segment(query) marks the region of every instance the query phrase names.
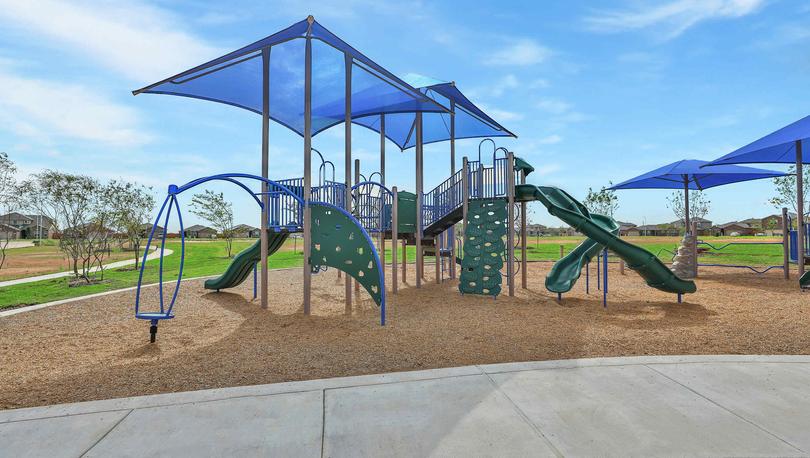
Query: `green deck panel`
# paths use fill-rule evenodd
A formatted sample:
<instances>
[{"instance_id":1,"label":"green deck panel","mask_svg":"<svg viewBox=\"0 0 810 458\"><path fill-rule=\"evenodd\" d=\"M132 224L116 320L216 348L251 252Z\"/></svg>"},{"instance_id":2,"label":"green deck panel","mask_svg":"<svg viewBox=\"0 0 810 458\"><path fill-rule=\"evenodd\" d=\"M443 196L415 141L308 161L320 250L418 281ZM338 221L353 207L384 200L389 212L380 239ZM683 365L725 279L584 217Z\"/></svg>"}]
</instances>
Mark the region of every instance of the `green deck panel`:
<instances>
[{"instance_id":1,"label":"green deck panel","mask_svg":"<svg viewBox=\"0 0 810 458\"><path fill-rule=\"evenodd\" d=\"M467 219L467 229L465 234L464 255L462 259L459 287L460 292L467 294L476 294L497 296L501 292L502 276L500 272L503 266L503 256L506 248L503 239L506 234L507 204L506 199L488 199L471 201L468 208Z\"/></svg>"},{"instance_id":2,"label":"green deck panel","mask_svg":"<svg viewBox=\"0 0 810 458\"><path fill-rule=\"evenodd\" d=\"M397 214L398 220L397 229L399 234L411 234L416 232L416 194L404 191L398 191L398 210Z\"/></svg>"},{"instance_id":3,"label":"green deck panel","mask_svg":"<svg viewBox=\"0 0 810 458\"><path fill-rule=\"evenodd\" d=\"M257 240L254 244L237 254L223 274L218 277L204 281L204 288L211 290L218 290L235 287L244 282L253 270L254 266L261 261L261 241ZM268 232L268 257L276 252L283 244L289 234L286 232Z\"/></svg>"},{"instance_id":4,"label":"green deck panel","mask_svg":"<svg viewBox=\"0 0 810 458\"><path fill-rule=\"evenodd\" d=\"M345 214L331 207L322 205L311 205L312 229L312 239L310 263L314 270L321 266L328 266L341 270L353 278L366 289L378 306L382 303L381 269L379 259L375 254L374 247L368 239L363 228Z\"/></svg>"}]
</instances>

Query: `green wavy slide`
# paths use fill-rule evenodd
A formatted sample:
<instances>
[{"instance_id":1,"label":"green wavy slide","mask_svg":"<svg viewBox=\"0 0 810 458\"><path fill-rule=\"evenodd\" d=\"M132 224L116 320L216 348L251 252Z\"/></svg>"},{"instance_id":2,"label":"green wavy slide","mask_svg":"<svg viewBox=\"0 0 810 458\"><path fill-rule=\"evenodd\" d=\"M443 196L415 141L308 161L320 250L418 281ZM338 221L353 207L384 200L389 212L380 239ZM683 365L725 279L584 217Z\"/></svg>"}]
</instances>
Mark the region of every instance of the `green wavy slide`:
<instances>
[{"instance_id":1,"label":"green wavy slide","mask_svg":"<svg viewBox=\"0 0 810 458\"><path fill-rule=\"evenodd\" d=\"M250 274L255 266L261 259L261 241L257 240L253 245L237 254L223 274L218 277L204 281L204 288L211 290L218 290L235 287L243 282ZM283 244L290 233L284 232L276 232L268 231L268 257L276 252Z\"/></svg>"},{"instance_id":2,"label":"green wavy slide","mask_svg":"<svg viewBox=\"0 0 810 458\"><path fill-rule=\"evenodd\" d=\"M550 291L562 293L570 290L578 279L582 268L593 256L606 247L624 260L629 268L637 272L649 286L670 293L693 293L697 290L695 283L678 277L653 254L642 248L618 238L618 225L613 219L603 215L591 214L587 208L563 190L553 187L529 185L517 185L516 190L516 201L541 201L550 214L560 219L588 238L571 253L556 263L546 279L546 286Z\"/></svg>"}]
</instances>

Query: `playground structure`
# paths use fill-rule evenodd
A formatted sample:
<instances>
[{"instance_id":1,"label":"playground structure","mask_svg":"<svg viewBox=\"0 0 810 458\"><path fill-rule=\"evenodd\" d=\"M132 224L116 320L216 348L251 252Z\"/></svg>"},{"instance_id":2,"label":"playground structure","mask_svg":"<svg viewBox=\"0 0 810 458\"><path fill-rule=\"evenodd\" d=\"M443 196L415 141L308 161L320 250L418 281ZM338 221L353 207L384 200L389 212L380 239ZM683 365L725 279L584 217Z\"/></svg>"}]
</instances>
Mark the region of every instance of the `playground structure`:
<instances>
[{"instance_id":1,"label":"playground structure","mask_svg":"<svg viewBox=\"0 0 810 458\"><path fill-rule=\"evenodd\" d=\"M651 287L680 295L696 291L694 283L679 279L650 252L619 239L615 233L616 223L608 217L592 214L580 203L561 189L526 184L526 178L535 168L489 138L480 142L477 160L463 159L461 170L455 167L455 139L513 135L469 101L451 82L415 88L391 74L322 27L311 16L285 30L222 57L134 92L176 95L220 102L250 110L262 115L262 176L245 173L228 173L199 178L181 186L171 185L148 238L145 254L150 250L158 224L168 227L173 211L180 225L180 269L170 299L164 299L164 272L165 230L160 241L158 303L155 311L142 305L143 262L136 293L135 317L150 322L150 340L155 341L159 321L174 318L173 310L182 281L185 246L179 194L209 181L230 182L250 194L261 210L261 240L238 255L220 277L206 281L205 288L217 291L239 285L254 272L254 298L258 292L262 308L268 308L268 256L279 249L288 235L299 231L304 237L303 314L310 314L311 276L332 267L346 274L345 293L347 313L352 309L352 281L364 288L380 308L380 325L385 325L386 287L384 249L386 240L392 240L392 294L398 293L397 244L403 242L403 277L407 244L416 245L416 288L422 287L425 255L434 254L437 284L446 272L455 279L457 262L461 263L460 293L498 296L505 277L508 295L514 296L517 273L522 271L522 287L526 289L526 203L537 200L550 212L588 237L576 256L563 260L547 279L546 288L561 295L572 287L593 253L609 249L627 261L629 268L637 271ZM304 142L303 177L269 180L269 122L271 118L302 135ZM392 140L403 150L414 146L416 187L414 194L385 187L385 140ZM380 170L367 177L360 174L359 161L354 162L354 181L352 185L351 128L353 122L380 133ZM312 147L312 136L341 122L346 126L344 182L335 182L335 166ZM450 144L450 177L428 192L423 192L424 143L448 140ZM278 69L287 80L271 83L273 64L270 57L294 44L303 44L303 73L291 76ZM323 63L313 57L317 43L317 53L338 52L345 66L344 82L337 92L333 81L334 71L323 72L331 79L327 80L312 71ZM297 109L298 98L278 99L300 78L303 82L303 110ZM317 187L312 184L312 151L320 156ZM463 241L460 258L453 228L462 222ZM492 143L491 164L482 156L483 145ZM356 74L374 77L354 88ZM313 107L314 83L322 103ZM372 235L379 237L379 253L372 240ZM515 258L515 246L521 246L520 259ZM323 96L327 89L332 90L333 99ZM259 184L260 190L254 190L246 183Z\"/></svg>"}]
</instances>

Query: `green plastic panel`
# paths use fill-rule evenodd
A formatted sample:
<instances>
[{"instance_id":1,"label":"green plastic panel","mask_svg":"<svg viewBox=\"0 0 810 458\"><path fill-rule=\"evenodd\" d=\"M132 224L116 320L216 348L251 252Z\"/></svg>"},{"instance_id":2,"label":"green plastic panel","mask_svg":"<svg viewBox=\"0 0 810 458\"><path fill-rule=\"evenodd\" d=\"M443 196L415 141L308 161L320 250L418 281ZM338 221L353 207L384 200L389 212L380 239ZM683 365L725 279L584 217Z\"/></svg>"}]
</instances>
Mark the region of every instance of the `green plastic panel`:
<instances>
[{"instance_id":1,"label":"green plastic panel","mask_svg":"<svg viewBox=\"0 0 810 458\"><path fill-rule=\"evenodd\" d=\"M404 191L398 191L398 222L397 229L399 234L412 233L416 233L416 195L412 193Z\"/></svg>"},{"instance_id":2,"label":"green plastic panel","mask_svg":"<svg viewBox=\"0 0 810 458\"><path fill-rule=\"evenodd\" d=\"M503 267L503 257L506 247L503 239L506 234L507 204L505 199L472 200L468 207L467 222L459 287L460 292L467 294L476 294L497 296L501 290L502 276L500 271Z\"/></svg>"},{"instance_id":3,"label":"green plastic panel","mask_svg":"<svg viewBox=\"0 0 810 458\"><path fill-rule=\"evenodd\" d=\"M379 259L363 228L353 219L337 209L322 205L311 205L312 227L312 242L310 262L314 271L320 266L329 266L340 270L351 276L361 284L379 306L382 302L382 296L381 273Z\"/></svg>"}]
</instances>

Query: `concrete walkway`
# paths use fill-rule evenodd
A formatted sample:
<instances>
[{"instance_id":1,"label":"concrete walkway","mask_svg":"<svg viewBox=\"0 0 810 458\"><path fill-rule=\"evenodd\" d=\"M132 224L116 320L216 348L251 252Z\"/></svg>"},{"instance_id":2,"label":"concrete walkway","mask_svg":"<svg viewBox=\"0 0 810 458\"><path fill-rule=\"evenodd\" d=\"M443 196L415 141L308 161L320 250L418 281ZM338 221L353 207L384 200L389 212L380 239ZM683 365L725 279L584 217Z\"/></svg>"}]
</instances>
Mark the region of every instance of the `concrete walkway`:
<instances>
[{"instance_id":1,"label":"concrete walkway","mask_svg":"<svg viewBox=\"0 0 810 458\"><path fill-rule=\"evenodd\" d=\"M0 282L0 288L15 285L40 281L71 276L73 275L73 271L64 271L36 276L4 281ZM135 262L134 258L125 260L113 262L109 264L104 265L104 269L113 269L123 267L134 264ZM147 256L147 261L160 258L160 254L159 250L155 250ZM166 249L164 251L164 256L168 256L172 254L174 250ZM98 267L90 268L90 273L94 273L100 270Z\"/></svg>"},{"instance_id":2,"label":"concrete walkway","mask_svg":"<svg viewBox=\"0 0 810 458\"><path fill-rule=\"evenodd\" d=\"M808 456L810 449L810 356L692 356L613 358L487 365L198 391L4 411L0 411L0 456L74 457L79 456L338 456L654 456Z\"/></svg>"}]
</instances>

